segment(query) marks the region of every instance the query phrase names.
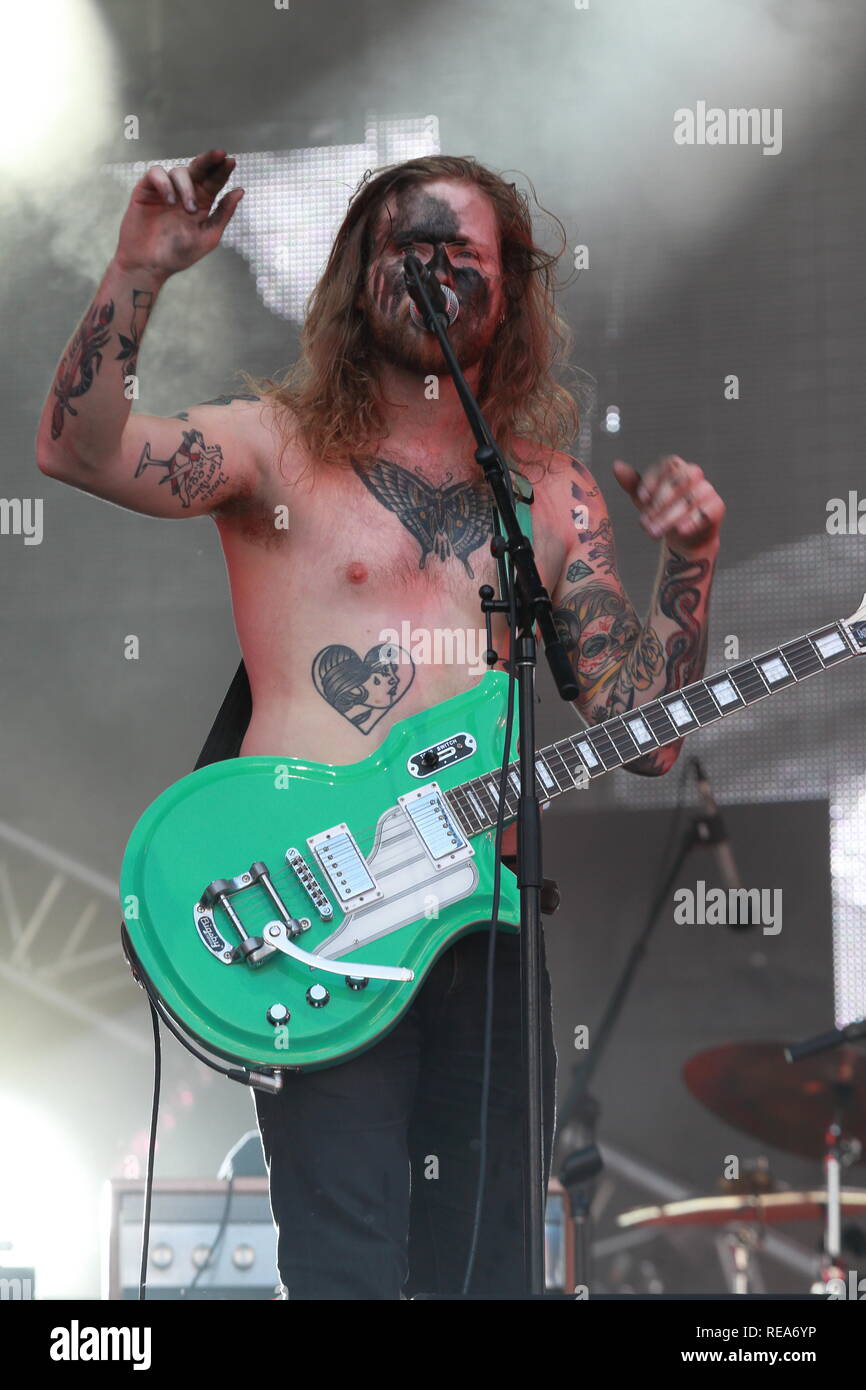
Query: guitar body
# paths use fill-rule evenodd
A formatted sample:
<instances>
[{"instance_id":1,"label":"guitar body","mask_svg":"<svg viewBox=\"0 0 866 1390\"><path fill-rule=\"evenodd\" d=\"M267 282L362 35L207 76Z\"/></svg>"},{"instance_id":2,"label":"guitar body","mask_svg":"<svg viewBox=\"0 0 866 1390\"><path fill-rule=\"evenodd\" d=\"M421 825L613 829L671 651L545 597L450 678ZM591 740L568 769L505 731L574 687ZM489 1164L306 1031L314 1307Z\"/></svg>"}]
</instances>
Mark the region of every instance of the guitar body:
<instances>
[{"instance_id":1,"label":"guitar body","mask_svg":"<svg viewBox=\"0 0 866 1390\"><path fill-rule=\"evenodd\" d=\"M214 1053L249 1067L306 1069L336 1064L375 1044L402 1016L438 956L462 934L485 925L491 916L495 860L494 829L466 838L450 821L437 794L498 767L502 761L508 676L490 671L472 690L399 722L370 757L346 767L258 756L221 761L182 778L158 797L137 823L127 847L120 879L124 918L138 964L162 1004L184 1030ZM518 931L519 898L514 874L502 867L499 918L504 929ZM328 972L267 945L276 935L321 960L347 962L346 970ZM412 973L412 979L376 979L364 972L379 965ZM282 915L262 876L262 869L284 908ZM453 831L460 845L440 839ZM239 954L244 933L253 940Z\"/></svg>"},{"instance_id":2,"label":"guitar body","mask_svg":"<svg viewBox=\"0 0 866 1390\"><path fill-rule=\"evenodd\" d=\"M470 691L399 722L370 758L341 767L268 757L246 757L220 762L185 777L161 795L138 822L126 850L121 877L123 912L132 949L152 995L185 1033L224 1058L279 1075L281 1069L312 1069L338 1063L370 1047L399 1021L437 957L459 936L488 922L492 911L497 817L509 676L491 671ZM551 744L535 753L536 791L546 800L588 785L594 778L866 651L866 594L854 614ZM502 867L499 919L504 928L518 931L519 901L515 876ZM520 791L515 722L504 804L504 824L515 818Z\"/></svg>"}]
</instances>

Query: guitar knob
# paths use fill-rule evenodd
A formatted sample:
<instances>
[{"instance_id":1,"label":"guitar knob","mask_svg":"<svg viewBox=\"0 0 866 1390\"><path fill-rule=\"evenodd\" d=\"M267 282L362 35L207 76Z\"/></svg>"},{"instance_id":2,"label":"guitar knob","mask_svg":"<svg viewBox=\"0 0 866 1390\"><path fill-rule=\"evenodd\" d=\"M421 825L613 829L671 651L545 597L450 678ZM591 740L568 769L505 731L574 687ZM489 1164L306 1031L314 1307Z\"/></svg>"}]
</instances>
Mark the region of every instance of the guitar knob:
<instances>
[{"instance_id":1,"label":"guitar knob","mask_svg":"<svg viewBox=\"0 0 866 1390\"><path fill-rule=\"evenodd\" d=\"M290 1019L290 1011L287 1006L279 1002L271 1005L266 1011L266 1019L272 1026L277 1027L285 1025Z\"/></svg>"},{"instance_id":2,"label":"guitar knob","mask_svg":"<svg viewBox=\"0 0 866 1390\"><path fill-rule=\"evenodd\" d=\"M367 987L369 982L367 977L362 977L346 976L345 981L349 988L354 991L360 991Z\"/></svg>"},{"instance_id":3,"label":"guitar knob","mask_svg":"<svg viewBox=\"0 0 866 1390\"><path fill-rule=\"evenodd\" d=\"M305 994L308 1002L312 1007L317 1008L322 1007L328 1003L330 998L330 993L324 985L320 984L311 985Z\"/></svg>"}]
</instances>

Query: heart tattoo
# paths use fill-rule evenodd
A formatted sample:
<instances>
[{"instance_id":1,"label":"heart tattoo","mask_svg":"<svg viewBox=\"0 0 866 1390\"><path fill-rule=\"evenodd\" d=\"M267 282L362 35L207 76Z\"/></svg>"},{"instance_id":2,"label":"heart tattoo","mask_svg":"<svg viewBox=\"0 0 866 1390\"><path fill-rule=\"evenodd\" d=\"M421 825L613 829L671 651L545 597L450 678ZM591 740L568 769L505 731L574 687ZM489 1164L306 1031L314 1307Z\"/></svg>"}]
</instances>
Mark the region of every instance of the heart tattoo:
<instances>
[{"instance_id":1,"label":"heart tattoo","mask_svg":"<svg viewBox=\"0 0 866 1390\"><path fill-rule=\"evenodd\" d=\"M386 643L372 647L362 659L351 647L339 644L329 645L318 652L312 663L312 679L319 694L336 710L364 735L368 734L403 697L413 683L415 672L414 664L406 650Z\"/></svg>"}]
</instances>

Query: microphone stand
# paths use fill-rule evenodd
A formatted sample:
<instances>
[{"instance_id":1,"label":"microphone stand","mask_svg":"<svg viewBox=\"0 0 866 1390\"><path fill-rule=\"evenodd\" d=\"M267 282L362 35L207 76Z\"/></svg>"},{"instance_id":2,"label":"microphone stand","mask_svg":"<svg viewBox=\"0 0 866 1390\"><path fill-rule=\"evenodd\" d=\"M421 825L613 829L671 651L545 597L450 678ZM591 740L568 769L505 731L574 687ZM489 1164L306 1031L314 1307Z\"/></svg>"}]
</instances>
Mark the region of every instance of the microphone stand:
<instances>
[{"instance_id":1,"label":"microphone stand","mask_svg":"<svg viewBox=\"0 0 866 1390\"><path fill-rule=\"evenodd\" d=\"M518 689L519 773L517 878L520 892L521 974L526 1102L525 1157L525 1288L528 1296L544 1295L544 1168L540 978L542 865L541 861L540 800L536 791L535 670L537 660L535 628L539 630L554 680L562 698L573 702L579 694L578 684L553 619L551 598L541 582L531 543L518 522L508 468L460 368L447 335L448 319L440 283L411 252L403 260L408 293L437 339L476 443L475 457L489 485L504 533L491 547L498 559L507 551L514 571L518 637L510 663ZM511 612L507 594L496 600L481 596L486 623L491 612ZM507 567L499 566L504 580Z\"/></svg>"}]
</instances>

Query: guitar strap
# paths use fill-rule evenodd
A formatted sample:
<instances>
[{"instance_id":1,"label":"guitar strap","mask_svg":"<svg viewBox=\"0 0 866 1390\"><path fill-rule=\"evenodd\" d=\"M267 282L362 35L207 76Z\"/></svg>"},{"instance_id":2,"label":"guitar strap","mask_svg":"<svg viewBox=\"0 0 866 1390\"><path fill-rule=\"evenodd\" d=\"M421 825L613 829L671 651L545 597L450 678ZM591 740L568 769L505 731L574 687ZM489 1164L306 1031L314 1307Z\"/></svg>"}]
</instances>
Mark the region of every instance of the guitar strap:
<instances>
[{"instance_id":1,"label":"guitar strap","mask_svg":"<svg viewBox=\"0 0 866 1390\"><path fill-rule=\"evenodd\" d=\"M194 766L194 771L215 762L238 757L252 714L252 697L245 662L241 660ZM530 507L533 496L531 486L526 479L512 471L512 479L517 497L517 513L523 529L532 540L532 526ZM498 513L494 507L494 528L501 534ZM500 560L500 584L504 562Z\"/></svg>"}]
</instances>

